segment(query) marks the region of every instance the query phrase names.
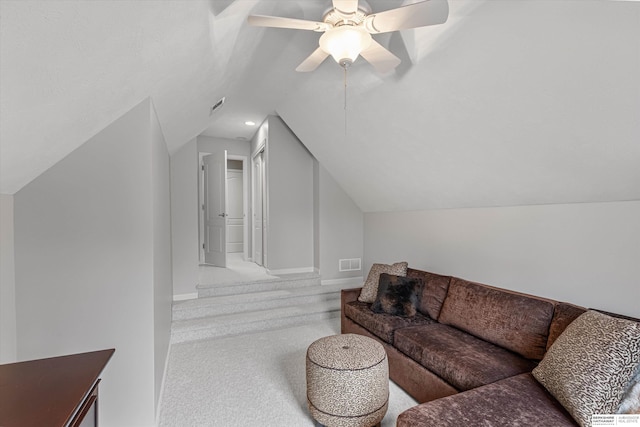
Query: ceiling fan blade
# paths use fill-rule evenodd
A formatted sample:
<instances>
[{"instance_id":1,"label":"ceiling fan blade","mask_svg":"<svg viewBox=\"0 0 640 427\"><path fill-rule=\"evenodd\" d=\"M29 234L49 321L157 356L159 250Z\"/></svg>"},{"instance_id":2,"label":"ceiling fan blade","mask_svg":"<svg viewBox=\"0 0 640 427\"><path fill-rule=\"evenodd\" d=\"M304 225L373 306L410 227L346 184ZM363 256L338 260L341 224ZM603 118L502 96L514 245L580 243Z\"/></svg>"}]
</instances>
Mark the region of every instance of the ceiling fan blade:
<instances>
[{"instance_id":1,"label":"ceiling fan blade","mask_svg":"<svg viewBox=\"0 0 640 427\"><path fill-rule=\"evenodd\" d=\"M357 12L358 8L358 0L333 0L333 7L341 12L347 14L351 14Z\"/></svg>"},{"instance_id":2,"label":"ceiling fan blade","mask_svg":"<svg viewBox=\"0 0 640 427\"><path fill-rule=\"evenodd\" d=\"M447 21L449 8L447 0L427 0L420 2L411 4L379 13L369 15L365 21L365 27L371 33L381 33L425 26L441 24Z\"/></svg>"},{"instance_id":3,"label":"ceiling fan blade","mask_svg":"<svg viewBox=\"0 0 640 427\"><path fill-rule=\"evenodd\" d=\"M317 22L304 20L280 17L257 15L250 15L248 18L248 23L253 26L295 29L307 30L321 32L325 31L332 26L322 22Z\"/></svg>"},{"instance_id":4,"label":"ceiling fan blade","mask_svg":"<svg viewBox=\"0 0 640 427\"><path fill-rule=\"evenodd\" d=\"M401 60L388 50L374 40L372 40L370 46L359 54L366 60L380 73L386 73L397 67L401 62Z\"/></svg>"},{"instance_id":5,"label":"ceiling fan blade","mask_svg":"<svg viewBox=\"0 0 640 427\"><path fill-rule=\"evenodd\" d=\"M297 67L295 71L302 72L310 72L315 70L329 55L325 51L320 48L318 48Z\"/></svg>"}]
</instances>

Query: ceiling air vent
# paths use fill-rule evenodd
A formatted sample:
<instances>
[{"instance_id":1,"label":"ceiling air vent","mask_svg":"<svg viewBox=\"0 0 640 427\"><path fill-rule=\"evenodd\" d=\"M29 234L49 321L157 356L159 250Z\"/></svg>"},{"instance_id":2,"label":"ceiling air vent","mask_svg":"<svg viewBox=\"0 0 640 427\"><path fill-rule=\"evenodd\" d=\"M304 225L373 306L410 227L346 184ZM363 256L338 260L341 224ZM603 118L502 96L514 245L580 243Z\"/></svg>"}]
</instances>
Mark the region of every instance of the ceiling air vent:
<instances>
[{"instance_id":1,"label":"ceiling air vent","mask_svg":"<svg viewBox=\"0 0 640 427\"><path fill-rule=\"evenodd\" d=\"M220 100L211 107L210 115L211 115L216 111L222 107L225 102L226 98L227 97L222 97Z\"/></svg>"}]
</instances>

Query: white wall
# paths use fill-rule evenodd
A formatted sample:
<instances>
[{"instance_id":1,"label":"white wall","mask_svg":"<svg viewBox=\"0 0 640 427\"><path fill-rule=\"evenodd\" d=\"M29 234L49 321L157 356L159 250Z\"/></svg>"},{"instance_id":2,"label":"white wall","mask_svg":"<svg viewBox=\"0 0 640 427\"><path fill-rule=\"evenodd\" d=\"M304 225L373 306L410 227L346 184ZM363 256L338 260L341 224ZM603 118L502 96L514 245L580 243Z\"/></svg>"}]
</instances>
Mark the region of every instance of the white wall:
<instances>
[{"instance_id":1,"label":"white wall","mask_svg":"<svg viewBox=\"0 0 640 427\"><path fill-rule=\"evenodd\" d=\"M268 268L272 271L284 271L319 270L324 283L335 281L358 281L362 276L362 271L338 272L338 260L346 258L363 258L363 213L322 165L321 166L279 117L270 115L261 125L251 143L252 157L266 140L267 185L268 189L267 203L269 212L268 227Z\"/></svg>"},{"instance_id":2,"label":"white wall","mask_svg":"<svg viewBox=\"0 0 640 427\"><path fill-rule=\"evenodd\" d=\"M314 246L313 237L314 217L313 172L314 158L278 116L269 116L268 136L267 140L268 208L269 213L268 224L267 265L268 269L275 272L282 271L314 271Z\"/></svg>"},{"instance_id":3,"label":"white wall","mask_svg":"<svg viewBox=\"0 0 640 427\"><path fill-rule=\"evenodd\" d=\"M14 201L12 195L0 194L0 364L6 363L16 362L16 321L15 288L14 247Z\"/></svg>"},{"instance_id":4,"label":"white wall","mask_svg":"<svg viewBox=\"0 0 640 427\"><path fill-rule=\"evenodd\" d=\"M153 195L153 262L154 328L154 371L155 392L154 397L156 416L159 412L159 398L161 393L169 350L172 313L171 309L173 292L172 271L171 218L171 209L170 190L171 186L170 173L170 159L166 143L153 104L150 112L151 134L151 179Z\"/></svg>"},{"instance_id":5,"label":"white wall","mask_svg":"<svg viewBox=\"0 0 640 427\"><path fill-rule=\"evenodd\" d=\"M167 243L166 192L162 187L166 171L160 139L156 121L151 122L152 107L148 99L135 107L15 194L15 258L18 359L24 360L114 347L116 352L103 374L99 415L102 426L154 426L158 369L154 365L164 357L170 331L166 325L166 310L170 310L166 270L159 264L167 258Z\"/></svg>"},{"instance_id":6,"label":"white wall","mask_svg":"<svg viewBox=\"0 0 640 427\"><path fill-rule=\"evenodd\" d=\"M227 149L228 155L249 156L250 146L250 142L246 141L234 140L222 138L217 138L205 136L197 136L198 150L199 152L212 153L220 152Z\"/></svg>"},{"instance_id":7,"label":"white wall","mask_svg":"<svg viewBox=\"0 0 640 427\"><path fill-rule=\"evenodd\" d=\"M388 263L405 260L413 267L578 304L633 316L640 317L640 278L640 201L548 205L378 213L365 213L365 270L375 262Z\"/></svg>"},{"instance_id":8,"label":"white wall","mask_svg":"<svg viewBox=\"0 0 640 427\"><path fill-rule=\"evenodd\" d=\"M318 233L320 260L320 271L323 281L353 278L360 278L364 275L362 271L339 272L338 259L363 258L363 238L364 216L360 209L344 191L323 166L319 164L317 177L319 194L318 203Z\"/></svg>"},{"instance_id":9,"label":"white wall","mask_svg":"<svg viewBox=\"0 0 640 427\"><path fill-rule=\"evenodd\" d=\"M316 160L313 165L313 211L314 219L313 230L314 252L314 269L320 272L321 260L320 251L320 177L319 179L321 164Z\"/></svg>"},{"instance_id":10,"label":"white wall","mask_svg":"<svg viewBox=\"0 0 640 427\"><path fill-rule=\"evenodd\" d=\"M197 142L194 138L171 156L171 208L173 275L173 296L179 295L194 297L197 293L199 256L198 241L198 159Z\"/></svg>"}]
</instances>

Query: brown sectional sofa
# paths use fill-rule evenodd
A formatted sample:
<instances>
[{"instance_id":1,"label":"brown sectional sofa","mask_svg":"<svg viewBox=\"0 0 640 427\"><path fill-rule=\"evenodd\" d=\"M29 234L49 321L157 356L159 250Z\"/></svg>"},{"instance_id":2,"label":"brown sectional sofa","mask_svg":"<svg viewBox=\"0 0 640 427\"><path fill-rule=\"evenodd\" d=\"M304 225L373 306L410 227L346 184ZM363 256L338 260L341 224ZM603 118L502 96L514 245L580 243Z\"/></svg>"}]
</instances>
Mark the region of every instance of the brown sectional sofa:
<instances>
[{"instance_id":1,"label":"brown sectional sofa","mask_svg":"<svg viewBox=\"0 0 640 427\"><path fill-rule=\"evenodd\" d=\"M484 285L457 278L408 268L407 277L419 278L422 282L419 293L416 316L402 317L372 311L369 304L358 301L361 288L342 290L341 332L368 336L382 343L388 354L390 378L421 404L402 413L397 420L398 427L411 426L577 426L575 420L531 374L548 349L569 324L587 310L582 307Z\"/></svg>"}]
</instances>

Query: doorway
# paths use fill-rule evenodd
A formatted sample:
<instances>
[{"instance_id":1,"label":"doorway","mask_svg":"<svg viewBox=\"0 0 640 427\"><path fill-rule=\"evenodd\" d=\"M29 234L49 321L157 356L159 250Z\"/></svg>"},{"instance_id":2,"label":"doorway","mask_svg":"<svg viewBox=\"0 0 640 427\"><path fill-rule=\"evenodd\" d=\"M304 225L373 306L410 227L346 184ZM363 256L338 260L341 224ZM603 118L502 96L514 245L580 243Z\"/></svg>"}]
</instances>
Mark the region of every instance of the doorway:
<instances>
[{"instance_id":1,"label":"doorway","mask_svg":"<svg viewBox=\"0 0 640 427\"><path fill-rule=\"evenodd\" d=\"M228 155L226 150L221 152L212 154L206 153L199 153L200 162L199 191L199 254L200 264L226 268L228 255L247 260L249 247L248 241L249 231L249 225L246 220L248 208L249 192L247 156Z\"/></svg>"},{"instance_id":2,"label":"doorway","mask_svg":"<svg viewBox=\"0 0 640 427\"><path fill-rule=\"evenodd\" d=\"M226 177L227 185L227 209L228 217L226 239L227 244L226 249L227 254L242 254L242 260L248 260L248 230L249 224L247 224L248 200L248 182L247 157L243 156L227 155L227 173Z\"/></svg>"}]
</instances>

